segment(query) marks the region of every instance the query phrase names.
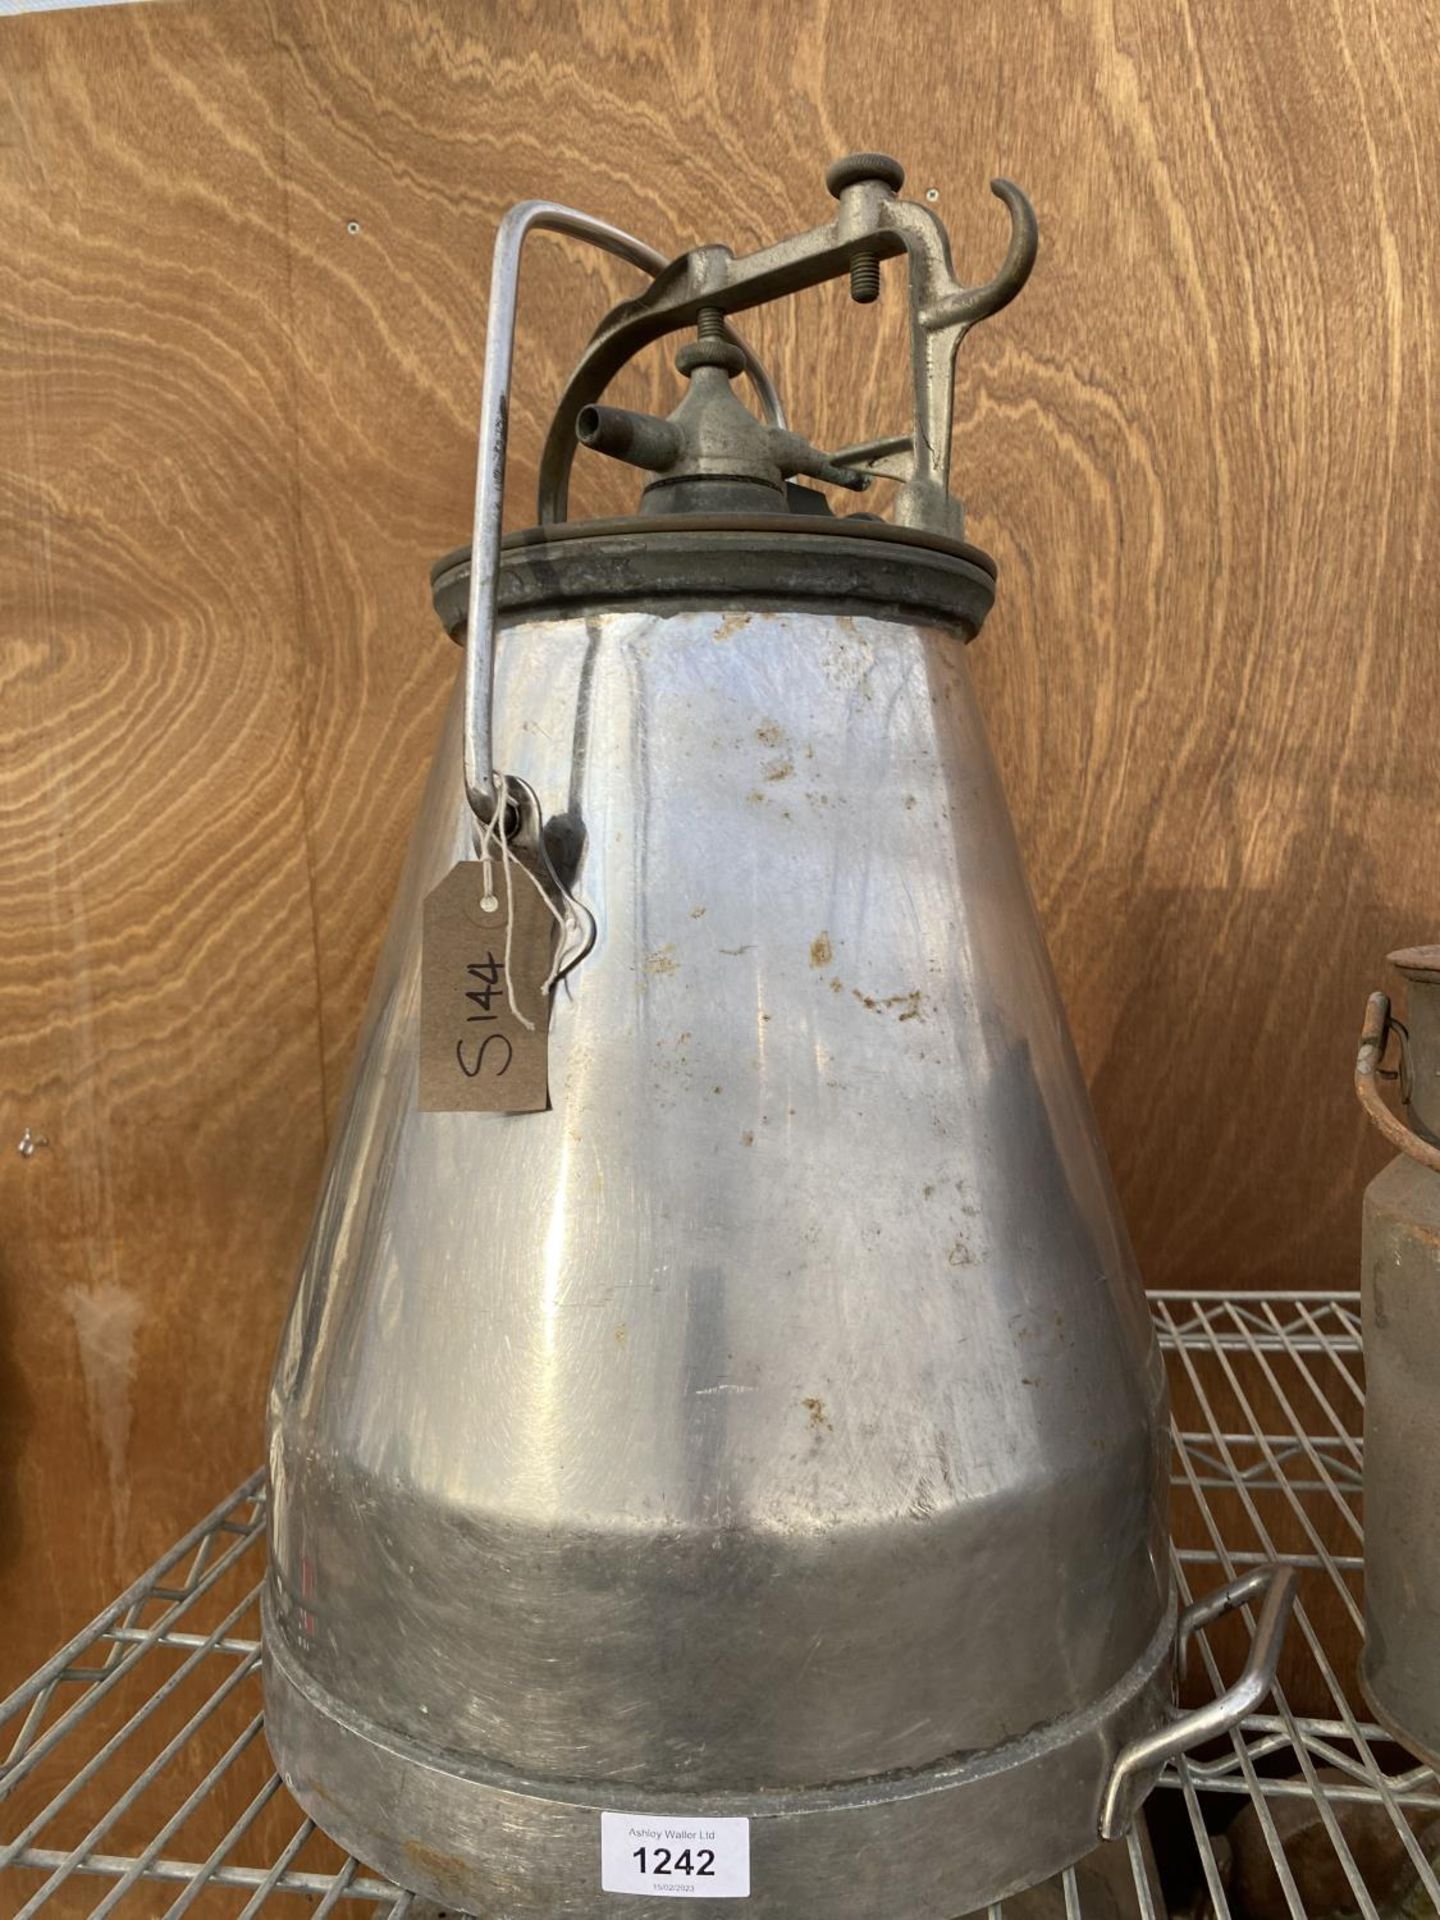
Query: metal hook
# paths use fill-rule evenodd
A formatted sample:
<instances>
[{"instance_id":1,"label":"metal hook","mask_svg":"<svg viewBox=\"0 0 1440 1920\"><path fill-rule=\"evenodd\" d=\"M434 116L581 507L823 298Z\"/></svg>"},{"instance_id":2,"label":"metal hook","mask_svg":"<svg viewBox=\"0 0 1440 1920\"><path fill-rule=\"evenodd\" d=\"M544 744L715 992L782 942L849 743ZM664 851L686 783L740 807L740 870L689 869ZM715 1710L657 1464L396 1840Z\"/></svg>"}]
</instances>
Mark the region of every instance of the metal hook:
<instances>
[{"instance_id":1,"label":"metal hook","mask_svg":"<svg viewBox=\"0 0 1440 1920\"><path fill-rule=\"evenodd\" d=\"M899 523L963 538L963 508L950 494L951 428L956 350L971 327L1011 302L1027 281L1038 253L1038 222L1026 194L1011 181L997 178L990 187L1011 213L1011 235L1005 258L993 280L970 288L957 278L944 225L926 205L893 199L879 208L882 224L901 235L909 256L912 288L910 338L916 428L911 475L896 501L895 516Z\"/></svg>"},{"instance_id":2,"label":"metal hook","mask_svg":"<svg viewBox=\"0 0 1440 1920\"><path fill-rule=\"evenodd\" d=\"M963 319L968 325L991 316L1006 307L1023 289L1035 264L1039 241L1038 224L1034 209L1022 188L1005 178L994 178L990 184L992 193L1005 204L1011 216L1011 233L1006 255L995 277L981 286L963 290L944 303L944 313L926 324L943 326Z\"/></svg>"}]
</instances>

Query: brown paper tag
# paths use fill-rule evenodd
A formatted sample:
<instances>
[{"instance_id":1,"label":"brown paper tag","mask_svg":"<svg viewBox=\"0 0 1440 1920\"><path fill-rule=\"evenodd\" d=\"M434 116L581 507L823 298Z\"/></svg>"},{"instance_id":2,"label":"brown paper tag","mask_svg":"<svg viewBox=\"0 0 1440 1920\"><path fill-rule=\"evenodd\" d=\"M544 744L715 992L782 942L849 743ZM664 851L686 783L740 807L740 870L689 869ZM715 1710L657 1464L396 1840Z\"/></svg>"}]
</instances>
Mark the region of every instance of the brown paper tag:
<instances>
[{"instance_id":1,"label":"brown paper tag","mask_svg":"<svg viewBox=\"0 0 1440 1920\"><path fill-rule=\"evenodd\" d=\"M493 906L487 908L482 862L460 862L426 897L423 910L419 1084L418 1110L429 1112L534 1112L548 1108L548 1029L551 995L545 989L558 926L514 852L508 881L502 858L492 861ZM509 977L515 1005L535 1025L532 1032L516 1019L506 987L506 925L510 912L515 918L509 941Z\"/></svg>"}]
</instances>

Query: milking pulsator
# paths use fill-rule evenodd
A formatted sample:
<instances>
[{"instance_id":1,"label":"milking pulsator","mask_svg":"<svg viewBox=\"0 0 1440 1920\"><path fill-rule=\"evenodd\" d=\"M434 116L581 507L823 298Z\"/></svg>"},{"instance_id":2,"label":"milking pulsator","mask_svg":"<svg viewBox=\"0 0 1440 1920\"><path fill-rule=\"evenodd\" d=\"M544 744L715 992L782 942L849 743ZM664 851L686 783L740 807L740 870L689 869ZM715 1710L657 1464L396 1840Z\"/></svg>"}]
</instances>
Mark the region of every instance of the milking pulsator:
<instances>
[{"instance_id":1,"label":"milking pulsator","mask_svg":"<svg viewBox=\"0 0 1440 1920\"><path fill-rule=\"evenodd\" d=\"M995 181L1012 233L998 276L976 287L956 278L944 227L883 154L834 164L828 221L747 257L707 244L670 261L589 215L528 201L501 222L492 279L473 542L434 569L435 606L466 652L402 883L272 1386L265 1666L269 1734L287 1784L324 1829L401 1884L478 1916L652 1915L654 1897L739 1903L778 1920L947 1920L1054 1872L1126 1825L1169 1754L1233 1724L1269 1687L1294 1575L1267 1565L1178 1616L1166 1540L1168 1418L1162 1365L966 667L997 582L948 488L955 348L1020 291L1036 257L1035 215L1018 187ZM891 436L822 453L796 431L731 318L837 275L870 301L886 267L907 298L913 417ZM538 525L501 540L500 511L519 257L527 235L545 227L600 245L652 277L600 323L558 405L541 461ZM1242 1679L1203 1711L1174 1709L1176 1649L1191 1628L1254 1599L1259 1619ZM642 346L672 333L685 395L667 419L607 406L606 385ZM568 473L580 444L645 476L633 518L567 520ZM431 909L454 888L464 992L441 1004ZM889 498L889 515L833 512L815 483ZM501 1106L522 1052L534 1077L528 1111Z\"/></svg>"}]
</instances>

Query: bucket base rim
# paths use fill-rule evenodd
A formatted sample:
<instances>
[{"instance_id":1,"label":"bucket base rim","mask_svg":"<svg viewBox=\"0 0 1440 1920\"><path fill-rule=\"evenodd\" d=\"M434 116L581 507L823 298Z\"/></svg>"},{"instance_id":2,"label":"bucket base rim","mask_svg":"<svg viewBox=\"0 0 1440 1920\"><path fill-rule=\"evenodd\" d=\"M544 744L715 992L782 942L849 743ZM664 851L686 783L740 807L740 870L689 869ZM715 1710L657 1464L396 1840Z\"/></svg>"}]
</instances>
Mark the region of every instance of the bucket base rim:
<instances>
[{"instance_id":1,"label":"bucket base rim","mask_svg":"<svg viewBox=\"0 0 1440 1920\"><path fill-rule=\"evenodd\" d=\"M1419 1740L1414 1732L1407 1729L1402 1719L1384 1704L1374 1685L1367 1642L1358 1665L1358 1682L1363 1699L1377 1722L1388 1735L1431 1769L1440 1772L1440 1739L1428 1747Z\"/></svg>"},{"instance_id":2,"label":"bucket base rim","mask_svg":"<svg viewBox=\"0 0 1440 1920\"><path fill-rule=\"evenodd\" d=\"M1172 1699L1173 1601L1138 1661L1092 1706L985 1754L861 1782L767 1793L658 1792L633 1785L534 1780L430 1750L371 1722L309 1681L274 1622L267 1591L262 1608L266 1731L278 1769L301 1808L340 1845L405 1889L489 1920L591 1920L598 1902L617 1920L655 1920L652 1895L601 1893L599 1812L611 1810L676 1817L748 1817L751 1822L751 1913L796 1920L871 1920L880 1902L913 1920L949 1920L1054 1876L1099 1845L1099 1806L1117 1754L1132 1739L1161 1725ZM689 1920L739 1920L730 1900L689 1899Z\"/></svg>"}]
</instances>

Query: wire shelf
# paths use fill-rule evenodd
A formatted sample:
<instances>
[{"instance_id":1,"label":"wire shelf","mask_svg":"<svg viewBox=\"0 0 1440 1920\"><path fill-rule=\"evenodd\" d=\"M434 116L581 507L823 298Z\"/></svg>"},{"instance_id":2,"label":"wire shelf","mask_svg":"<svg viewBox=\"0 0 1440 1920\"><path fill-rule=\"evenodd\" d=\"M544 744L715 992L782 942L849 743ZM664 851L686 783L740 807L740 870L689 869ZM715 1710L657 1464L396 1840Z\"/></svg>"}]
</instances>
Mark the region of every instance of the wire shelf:
<instances>
[{"instance_id":1,"label":"wire shelf","mask_svg":"<svg viewBox=\"0 0 1440 1920\"><path fill-rule=\"evenodd\" d=\"M1315 1846L1348 1911L1379 1920L1403 1881L1407 1916L1440 1912L1440 1783L1355 1705L1352 1690L1362 1633L1361 1434L1363 1391L1358 1297L1291 1292L1154 1294L1150 1298L1173 1387L1173 1560L1183 1603L1265 1559L1284 1556L1304 1569L1287 1653L1273 1694L1224 1743L1170 1767L1148 1805L1146 1823L1051 1884L1004 1903L1007 1920L1244 1916L1263 1889L1258 1911L1306 1916L1304 1876L1315 1871ZM143 1916L363 1913L415 1920L438 1911L345 1855L298 1810L270 1765L260 1701L258 1599L264 1560L264 1488L256 1473L0 1706L0 1920L38 1913ZM1232 1620L1195 1637L1200 1657L1188 1691L1220 1690L1243 1660L1243 1637ZM1296 1869L1282 1842L1300 1820L1312 1830L1305 1865Z\"/></svg>"}]
</instances>

